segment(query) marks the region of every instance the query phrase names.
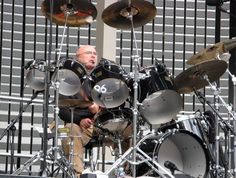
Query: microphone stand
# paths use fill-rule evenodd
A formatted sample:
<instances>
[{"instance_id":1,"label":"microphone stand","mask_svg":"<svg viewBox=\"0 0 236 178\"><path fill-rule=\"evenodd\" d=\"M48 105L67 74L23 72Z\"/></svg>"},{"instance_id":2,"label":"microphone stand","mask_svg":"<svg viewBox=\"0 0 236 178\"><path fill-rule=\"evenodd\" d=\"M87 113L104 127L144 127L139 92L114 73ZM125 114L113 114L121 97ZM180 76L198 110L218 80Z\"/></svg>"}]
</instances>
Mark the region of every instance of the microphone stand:
<instances>
[{"instance_id":1,"label":"microphone stand","mask_svg":"<svg viewBox=\"0 0 236 178\"><path fill-rule=\"evenodd\" d=\"M216 130L217 130L216 134L218 134L218 119L219 117L221 125L220 123L220 125L225 134L226 135L227 135L229 131L235 136L236 136L236 133L234 131L232 126L222 118L217 110L212 106L210 102L206 100L206 99L201 92L194 90L195 93L199 100L202 104L206 103L214 112L218 117L218 118L216 117ZM220 168L219 161L219 136L216 136L216 176L218 176L218 169ZM227 173L227 165L226 168L225 173ZM212 84L209 85L213 88L214 88ZM206 80L210 83L208 79ZM217 97L219 95L218 93ZM220 95L219 98L221 98ZM225 145L226 147L228 146L226 145ZM230 114L230 111L229 112Z\"/></svg>"},{"instance_id":2,"label":"microphone stand","mask_svg":"<svg viewBox=\"0 0 236 178\"><path fill-rule=\"evenodd\" d=\"M43 131L44 131L42 147L43 153L43 160L40 165L40 171L39 175L42 176L48 176L46 175L47 161L46 163L47 158L46 158L48 146L48 133L47 129L48 125L49 101L49 97L50 79L50 65L51 61L52 43L52 23L53 5L53 0L51 0L49 1L50 5L50 20L49 37L49 41L48 54L46 62L45 77L45 88L44 95L43 100L44 98L43 111L43 124L42 122L43 127Z\"/></svg>"},{"instance_id":3,"label":"microphone stand","mask_svg":"<svg viewBox=\"0 0 236 178\"><path fill-rule=\"evenodd\" d=\"M234 108L236 107L236 79L235 75L232 74L228 69L228 67L226 71L230 76L231 80L233 84L233 97L234 95L233 104ZM232 168L232 165L230 166L232 171L233 171L233 174L235 174L234 168L236 164L236 146L235 148L236 138L234 137L233 137L231 142L229 143L233 143L231 145L231 151L232 151L234 155L233 156L233 161L235 162L231 162L235 164L233 165L234 167ZM235 130L236 126L236 121L234 118L233 123L233 127ZM234 110L233 108L234 115L236 118L235 108Z\"/></svg>"},{"instance_id":4,"label":"microphone stand","mask_svg":"<svg viewBox=\"0 0 236 178\"><path fill-rule=\"evenodd\" d=\"M28 101L25 107L21 110L16 118L12 120L10 124L9 124L7 128L6 127L0 135L0 140L8 133L6 132L10 132L11 131L12 135L11 133L12 139L11 144L10 149L11 147L11 155L10 153L11 161L10 174L13 173L14 156L14 141L15 131L16 129L15 124L26 110L28 107L37 96L39 92L35 92L31 98L30 101Z\"/></svg>"}]
</instances>

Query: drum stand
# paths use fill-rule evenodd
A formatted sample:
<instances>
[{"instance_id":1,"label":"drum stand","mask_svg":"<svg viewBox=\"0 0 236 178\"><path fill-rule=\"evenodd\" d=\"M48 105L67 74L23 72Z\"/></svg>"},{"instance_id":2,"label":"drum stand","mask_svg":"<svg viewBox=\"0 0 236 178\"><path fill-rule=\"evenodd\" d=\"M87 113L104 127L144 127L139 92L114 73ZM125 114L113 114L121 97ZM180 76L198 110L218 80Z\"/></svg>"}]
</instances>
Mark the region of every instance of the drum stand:
<instances>
[{"instance_id":1,"label":"drum stand","mask_svg":"<svg viewBox=\"0 0 236 178\"><path fill-rule=\"evenodd\" d=\"M236 107L235 109L236 105L236 76L231 73L228 68L227 68L226 72L228 73L231 79L233 86L233 94L234 98L233 99L233 103L232 103L234 107L233 110L235 118L236 116ZM236 169L235 171L236 161L236 148L235 146L236 140L235 136L230 143L232 144L230 148L231 148L231 152L235 153L234 154L234 156L232 162L234 167L230 166L233 170L233 174L235 177L235 173ZM217 55L217 59L220 60L228 61L230 59L231 55L230 53L224 53L220 55ZM233 123L233 127L235 131L236 128L236 121L234 118ZM230 117L229 118L230 120Z\"/></svg>"},{"instance_id":2,"label":"drum stand","mask_svg":"<svg viewBox=\"0 0 236 178\"><path fill-rule=\"evenodd\" d=\"M215 149L216 163L215 168L216 174L214 174L218 177L222 172L222 170L220 170L219 159L219 139L220 139L218 135L217 135L219 130L218 127L220 125L226 136L231 136L232 133L235 137L236 135L236 134L234 131L233 126L232 126L221 117L217 109L212 106L210 102L206 100L206 99L202 94L202 93L195 90L195 93L198 98L200 102L205 103L213 110L216 115L217 116L215 121L216 129L216 140ZM236 119L234 115L231 110L231 107L228 106L221 96L220 96L217 88L216 85L214 85L209 81L208 76L205 75L203 78L206 80L214 93L214 94L223 104L227 110L230 117L231 116L235 122ZM225 171L225 176L227 177L228 174L231 174L228 169L228 162L227 165L224 171ZM225 152L226 152L228 148L225 148ZM226 143L225 147L229 146ZM218 121L218 119L220 119L220 124ZM227 159L224 161L228 161L228 157ZM226 137L225 139L227 139Z\"/></svg>"},{"instance_id":3,"label":"drum stand","mask_svg":"<svg viewBox=\"0 0 236 178\"><path fill-rule=\"evenodd\" d=\"M134 81L133 85L134 91L133 110L132 108L133 114L133 147L132 147L125 152L113 165L106 173L107 174L111 173L112 170L117 168L120 164L122 164L127 161L132 165L132 176L136 178L136 165L146 162L153 169L162 177L167 177L158 171L161 170L166 173L166 174L172 178L175 178L159 164L154 160L152 159L145 153L139 148L139 146L145 139L140 140L138 145L136 145L137 143L137 138L136 140L137 133L137 129L138 109L138 88L139 74L138 76L139 68L139 59L137 41L134 29L133 18L136 12L132 12L132 7L130 6L131 2L130 0L129 2L129 7L126 9L122 9L124 10L121 15L126 18L130 20L132 32L133 32L134 43L135 43L136 54L134 57ZM127 157L131 154L132 156L132 161L130 161L125 157ZM136 157L137 159L137 155L142 161L137 162ZM118 173L119 178L121 174ZM155 165L158 169L154 168ZM138 151L139 153L136 152Z\"/></svg>"},{"instance_id":4,"label":"drum stand","mask_svg":"<svg viewBox=\"0 0 236 178\"><path fill-rule=\"evenodd\" d=\"M55 132L54 147L50 148L47 152L47 150L40 151L33 157L26 162L24 163L23 167L20 168L15 171L14 171L12 175L17 175L21 173L25 170L29 170L28 168L36 162L38 161L42 161L43 159L43 169L41 173L44 176L53 176L53 175L57 170L57 174L61 169L68 177L75 178L77 177L74 170L73 166L67 160L64 156L62 151L59 149L58 144L58 119L59 109L58 105L59 93L59 84L60 86L59 77L59 60L61 55L61 51L65 34L66 24L68 17L70 14L69 9L66 15L66 20L65 24L61 43L59 51L59 54L56 63L55 71L57 75L56 76L55 86L56 90L55 95L55 105L54 109L55 123ZM47 165L48 165L50 164L54 165L55 163L58 167L58 169L54 170L51 174L50 172ZM45 95L44 102L48 102L48 100L49 90L47 90ZM46 138L47 138L46 133L47 135L47 126L48 125L44 124L44 127L46 127L46 132L44 132L44 138ZM73 155L69 158L73 160ZM48 142L46 141L48 140L44 139L44 142ZM47 67L48 70L51 67ZM73 153L73 149L71 152ZM48 77L47 75L46 78ZM73 116L73 111L72 114ZM72 145L73 147L73 142Z\"/></svg>"}]
</instances>

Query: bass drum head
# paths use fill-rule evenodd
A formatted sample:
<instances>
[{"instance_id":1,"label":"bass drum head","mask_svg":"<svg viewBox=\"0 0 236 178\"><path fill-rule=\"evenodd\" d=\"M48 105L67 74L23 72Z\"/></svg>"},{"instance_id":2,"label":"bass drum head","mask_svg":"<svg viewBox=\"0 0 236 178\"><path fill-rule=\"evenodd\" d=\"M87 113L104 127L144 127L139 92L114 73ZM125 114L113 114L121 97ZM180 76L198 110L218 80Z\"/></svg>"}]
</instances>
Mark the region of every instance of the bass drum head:
<instances>
[{"instance_id":1,"label":"bass drum head","mask_svg":"<svg viewBox=\"0 0 236 178\"><path fill-rule=\"evenodd\" d=\"M86 75L86 71L82 64L81 65L78 61L72 60L65 60L67 61L62 61L62 66L59 70L54 72L52 76L52 79L54 87L57 88L56 83L59 82L59 93L66 96L72 96L79 92L81 88L82 83L81 81L83 76Z\"/></svg>"},{"instance_id":2,"label":"bass drum head","mask_svg":"<svg viewBox=\"0 0 236 178\"><path fill-rule=\"evenodd\" d=\"M209 171L209 158L207 152L206 146L199 137L191 132L184 130L175 130L175 131L164 133L166 134L158 135L156 140L152 140L148 139L146 144L141 145L140 148L152 158L153 158L165 169L171 174L170 170L164 166L165 162L169 161L175 164L178 169L183 172L175 171L175 175L181 174L187 176L191 176L197 178L203 178L207 176ZM143 165L139 165L143 170L143 167L149 167L148 172L152 172L151 176L152 175L156 175L148 165L145 162ZM142 171L137 171L137 176L141 176L145 173L141 170ZM159 171L164 174L161 170Z\"/></svg>"}]
</instances>

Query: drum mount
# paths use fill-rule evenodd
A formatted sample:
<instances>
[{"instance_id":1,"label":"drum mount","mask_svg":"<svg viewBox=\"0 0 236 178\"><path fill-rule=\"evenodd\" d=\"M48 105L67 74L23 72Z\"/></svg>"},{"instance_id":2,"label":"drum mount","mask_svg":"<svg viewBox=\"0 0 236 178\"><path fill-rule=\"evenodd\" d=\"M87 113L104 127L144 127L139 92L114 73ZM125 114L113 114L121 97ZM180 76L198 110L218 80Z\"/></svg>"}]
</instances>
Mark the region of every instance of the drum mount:
<instances>
[{"instance_id":1,"label":"drum mount","mask_svg":"<svg viewBox=\"0 0 236 178\"><path fill-rule=\"evenodd\" d=\"M137 41L134 28L134 21L133 17L136 15L129 11L128 10L125 16L130 23L132 32L133 32L133 37L136 51L136 55L132 56L134 60L134 80L133 87L134 91L133 96L133 110L132 108L133 114L133 143L133 147L132 147L125 152L112 166L106 173L106 175L110 174L114 169L118 169L120 165L127 161L132 165L132 176L136 178L136 166L141 163L145 162L157 172L160 176L165 178L166 176L158 170L164 171L163 172L169 176L169 177L174 178L174 176L172 175L158 163L154 160L152 159L145 153L139 148L139 146L146 138L139 141L139 144L137 144L137 139L136 137L137 133L137 129L138 109L138 105L140 104L138 101L138 94L139 68L139 57L138 50ZM131 1L130 3L129 1L127 9L131 6ZM137 162L137 157L141 158L141 161ZM156 167L155 169L153 165L157 166ZM132 161L128 160L132 158ZM127 159L128 156L129 158Z\"/></svg>"}]
</instances>

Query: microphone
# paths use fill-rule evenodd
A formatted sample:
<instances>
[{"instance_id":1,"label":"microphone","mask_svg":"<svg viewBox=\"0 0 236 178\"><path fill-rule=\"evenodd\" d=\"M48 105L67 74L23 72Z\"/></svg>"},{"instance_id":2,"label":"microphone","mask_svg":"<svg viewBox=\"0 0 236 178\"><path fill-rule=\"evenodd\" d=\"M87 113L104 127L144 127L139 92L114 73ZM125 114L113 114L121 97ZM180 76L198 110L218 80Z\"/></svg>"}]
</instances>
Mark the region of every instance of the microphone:
<instances>
[{"instance_id":1,"label":"microphone","mask_svg":"<svg viewBox=\"0 0 236 178\"><path fill-rule=\"evenodd\" d=\"M164 164L164 166L170 170L173 175L175 170L180 171L175 164L170 161L165 161Z\"/></svg>"},{"instance_id":2,"label":"microphone","mask_svg":"<svg viewBox=\"0 0 236 178\"><path fill-rule=\"evenodd\" d=\"M206 4L209 6L220 6L225 2L230 1L228 0L206 0Z\"/></svg>"}]
</instances>

